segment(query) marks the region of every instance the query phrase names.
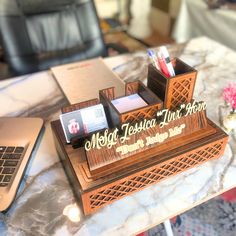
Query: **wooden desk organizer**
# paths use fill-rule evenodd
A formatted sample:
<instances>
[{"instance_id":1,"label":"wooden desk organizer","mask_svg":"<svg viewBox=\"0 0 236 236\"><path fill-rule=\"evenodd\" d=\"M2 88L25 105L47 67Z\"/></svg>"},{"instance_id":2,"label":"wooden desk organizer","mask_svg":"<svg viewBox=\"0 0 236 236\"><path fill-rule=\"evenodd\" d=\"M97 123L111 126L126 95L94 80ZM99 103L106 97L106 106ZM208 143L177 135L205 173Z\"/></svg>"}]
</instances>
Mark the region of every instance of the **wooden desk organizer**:
<instances>
[{"instance_id":1,"label":"wooden desk organizer","mask_svg":"<svg viewBox=\"0 0 236 236\"><path fill-rule=\"evenodd\" d=\"M163 105L163 102L149 89L140 81L136 81L134 82L126 83L125 90L125 96L126 96L137 93L148 105L148 106L136 109L133 110L128 112L122 113L119 112L116 108L110 101L115 99L115 88L113 87L102 90L99 91L99 97L100 101L103 105L108 116L108 121L111 125L113 127L117 126L123 123L131 123L139 121L146 118L149 119L153 117L155 115L156 111L161 109Z\"/></svg>"},{"instance_id":2,"label":"wooden desk organizer","mask_svg":"<svg viewBox=\"0 0 236 236\"><path fill-rule=\"evenodd\" d=\"M173 62L176 76L169 78L166 77L163 73L158 70L151 64L148 67L148 72L147 87L160 97L164 104L164 108L174 109L181 104L191 102L195 85L196 78L197 74L196 70L177 58L175 58Z\"/></svg>"},{"instance_id":3,"label":"wooden desk organizer","mask_svg":"<svg viewBox=\"0 0 236 236\"><path fill-rule=\"evenodd\" d=\"M116 161L108 159L114 155L118 144L112 149L102 148L98 150L93 150L95 155L104 157L105 164L91 169L91 161L93 158L93 153L88 154L83 146L75 149L72 145L66 143L65 138L61 124L59 120L51 122L56 148L62 161L64 167L73 187L75 193L81 203L85 215L90 214L111 203L121 198L158 182L162 180L208 161L219 157L223 154L228 138L226 134L210 120L206 116L205 110L194 112L188 115L178 113L174 111L170 110L170 116L177 115L178 119L173 118L163 126L158 125L150 128L139 133L131 135L129 140L124 145L161 134L169 133L168 139L149 145L145 144L145 148L132 152L132 155L116 157ZM187 103L191 101L196 77L196 71L176 58L176 66L177 76L169 79L165 77L157 71L150 64L148 84L150 89L163 99L165 108L178 109L187 108ZM121 115L110 102L115 98L114 92L114 88L105 89L100 92L100 102L103 103L110 116L110 124L112 127L128 122L134 125L144 119L149 119L159 115L165 116L166 109L161 110L162 102L139 81L127 84L126 89L126 96L137 92L150 105ZM92 105L96 105L99 100L92 100L85 102L76 104L63 109L63 112L66 112ZM173 136L169 134L176 128L184 127L179 134Z\"/></svg>"}]
</instances>

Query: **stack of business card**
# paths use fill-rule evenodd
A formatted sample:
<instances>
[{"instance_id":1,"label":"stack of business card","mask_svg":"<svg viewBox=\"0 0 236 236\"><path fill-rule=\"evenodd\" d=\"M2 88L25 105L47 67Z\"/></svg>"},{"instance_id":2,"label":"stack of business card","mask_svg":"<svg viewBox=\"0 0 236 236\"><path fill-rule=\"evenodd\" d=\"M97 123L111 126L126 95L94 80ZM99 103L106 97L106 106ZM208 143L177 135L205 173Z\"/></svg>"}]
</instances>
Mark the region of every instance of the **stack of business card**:
<instances>
[{"instance_id":1,"label":"stack of business card","mask_svg":"<svg viewBox=\"0 0 236 236\"><path fill-rule=\"evenodd\" d=\"M108 128L108 124L102 103L97 105L93 106L74 111L63 114L60 115L60 119L66 139L67 143L70 143L70 140L75 137L82 137L92 132L94 132L103 129Z\"/></svg>"},{"instance_id":2,"label":"stack of business card","mask_svg":"<svg viewBox=\"0 0 236 236\"><path fill-rule=\"evenodd\" d=\"M138 108L144 107L148 105L139 95L139 94L136 93L131 95L119 98L111 101L112 103L120 113L124 113Z\"/></svg>"}]
</instances>

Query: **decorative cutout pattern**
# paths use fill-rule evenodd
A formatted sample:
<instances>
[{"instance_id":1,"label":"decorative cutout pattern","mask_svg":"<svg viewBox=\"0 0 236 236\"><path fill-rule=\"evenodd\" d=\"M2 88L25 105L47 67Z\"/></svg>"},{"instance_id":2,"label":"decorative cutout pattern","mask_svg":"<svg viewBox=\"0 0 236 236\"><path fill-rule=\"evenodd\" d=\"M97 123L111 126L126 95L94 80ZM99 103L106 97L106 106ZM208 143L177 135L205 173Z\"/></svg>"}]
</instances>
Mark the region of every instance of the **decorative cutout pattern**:
<instances>
[{"instance_id":1,"label":"decorative cutout pattern","mask_svg":"<svg viewBox=\"0 0 236 236\"><path fill-rule=\"evenodd\" d=\"M194 83L193 79L190 77L191 78L186 78L183 80L176 81L173 83L171 101L171 105L170 107L171 109L176 107L183 103L187 103L191 101L192 97L192 88L191 90L192 83Z\"/></svg>"},{"instance_id":2,"label":"decorative cutout pattern","mask_svg":"<svg viewBox=\"0 0 236 236\"><path fill-rule=\"evenodd\" d=\"M215 142L211 143L189 152L171 159L155 166L130 176L122 179L89 194L85 197L89 200L86 211L91 212L95 211L95 210L131 193L139 190L150 185L158 182L168 177L176 174L203 163L211 159L219 157L220 156L225 144L225 140L222 139Z\"/></svg>"},{"instance_id":3,"label":"decorative cutout pattern","mask_svg":"<svg viewBox=\"0 0 236 236\"><path fill-rule=\"evenodd\" d=\"M90 100L83 102L78 103L67 106L62 108L61 110L63 114L66 113L74 111L80 109L95 105L99 104L98 103L98 99L93 99L91 100Z\"/></svg>"},{"instance_id":4,"label":"decorative cutout pattern","mask_svg":"<svg viewBox=\"0 0 236 236\"><path fill-rule=\"evenodd\" d=\"M112 88L107 88L99 91L101 91L101 93L103 93L109 100L113 100L115 97L114 87L110 87Z\"/></svg>"},{"instance_id":5,"label":"decorative cutout pattern","mask_svg":"<svg viewBox=\"0 0 236 236\"><path fill-rule=\"evenodd\" d=\"M139 109L139 111L130 112L127 114L121 114L121 122L123 123L127 123L138 122L143 119L150 119L154 117L155 117L157 110L159 110L161 108L161 104L155 104L157 105L149 106L146 108Z\"/></svg>"},{"instance_id":6,"label":"decorative cutout pattern","mask_svg":"<svg viewBox=\"0 0 236 236\"><path fill-rule=\"evenodd\" d=\"M126 83L125 92L126 96L136 93L137 93L139 86L140 81L139 83L139 81L135 81L135 82Z\"/></svg>"}]
</instances>

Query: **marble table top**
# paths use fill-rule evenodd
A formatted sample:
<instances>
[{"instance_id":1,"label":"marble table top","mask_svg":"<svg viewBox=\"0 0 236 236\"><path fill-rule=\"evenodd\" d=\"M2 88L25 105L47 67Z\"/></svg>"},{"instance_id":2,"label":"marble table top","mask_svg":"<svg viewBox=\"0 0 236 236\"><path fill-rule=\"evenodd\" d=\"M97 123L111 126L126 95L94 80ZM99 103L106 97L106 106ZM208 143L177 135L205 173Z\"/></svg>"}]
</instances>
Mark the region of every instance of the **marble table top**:
<instances>
[{"instance_id":1,"label":"marble table top","mask_svg":"<svg viewBox=\"0 0 236 236\"><path fill-rule=\"evenodd\" d=\"M61 107L68 103L49 71L32 74L6 80L0 82L0 99L1 103L0 116L33 116L42 117L45 122L45 131L40 142L13 204L6 213L0 213L0 229L1 235L76 235L80 236L117 235L121 236L134 235L152 227L175 215L183 212L223 192L236 186L236 132L231 132L224 155L218 159L210 161L200 166L196 167L130 195L107 206L90 216L83 216L81 205L76 205L76 201L55 149L50 125L50 121L58 119ZM235 65L236 57L235 52L205 37L193 39L186 44L170 45L169 49L172 56L178 56L184 61L198 70L198 76L194 95L196 99L205 100L208 106L207 111L208 117L213 120L216 124L221 125L223 115L226 111L222 95L222 90L227 83L235 81L236 69ZM144 52L113 58L109 58L105 60L109 67L125 81L139 79L146 82L147 70L147 58Z\"/></svg>"}]
</instances>

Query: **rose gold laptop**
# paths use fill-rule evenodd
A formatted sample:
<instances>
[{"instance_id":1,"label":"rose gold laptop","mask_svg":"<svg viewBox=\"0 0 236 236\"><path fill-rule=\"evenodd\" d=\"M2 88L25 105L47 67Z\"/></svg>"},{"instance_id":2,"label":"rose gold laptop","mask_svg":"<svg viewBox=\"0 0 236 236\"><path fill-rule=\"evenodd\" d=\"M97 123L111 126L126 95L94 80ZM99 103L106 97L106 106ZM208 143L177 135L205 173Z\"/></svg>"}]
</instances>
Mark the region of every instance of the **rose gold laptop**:
<instances>
[{"instance_id":1,"label":"rose gold laptop","mask_svg":"<svg viewBox=\"0 0 236 236\"><path fill-rule=\"evenodd\" d=\"M32 153L34 149L35 145L43 126L43 120L39 118L20 118L0 117L0 211L4 211L10 206L14 199L21 180L23 176L30 159Z\"/></svg>"}]
</instances>

